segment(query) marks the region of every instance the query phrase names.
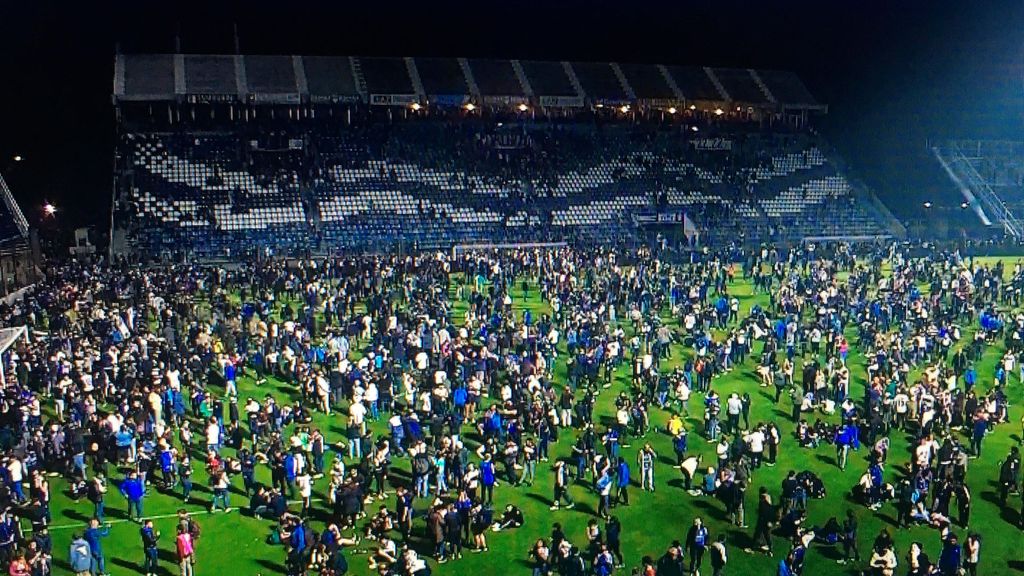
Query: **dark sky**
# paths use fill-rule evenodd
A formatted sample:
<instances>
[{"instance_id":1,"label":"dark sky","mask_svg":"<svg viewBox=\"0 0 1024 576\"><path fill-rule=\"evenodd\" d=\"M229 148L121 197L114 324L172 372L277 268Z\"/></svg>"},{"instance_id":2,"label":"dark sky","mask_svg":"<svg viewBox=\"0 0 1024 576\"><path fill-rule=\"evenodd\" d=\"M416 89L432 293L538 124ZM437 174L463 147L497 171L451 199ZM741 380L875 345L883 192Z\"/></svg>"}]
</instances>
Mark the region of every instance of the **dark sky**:
<instances>
[{"instance_id":1,"label":"dark sky","mask_svg":"<svg viewBox=\"0 0 1024 576\"><path fill-rule=\"evenodd\" d=\"M93 3L44 0L21 2L2 1L0 14L0 166L31 221L45 198L60 205L65 223L106 225L109 218L113 124L111 100L113 53L117 42L125 52L172 52L177 29L185 52L232 52L232 23L238 23L243 53L270 53L512 57L541 59L606 60L791 69L798 72L818 99L830 105L830 114L817 124L862 175L886 193L916 186L902 169L923 154L925 138L957 134L1020 137L1024 115L1024 2L820 1L771 2L705 1L698 2L518 1L457 3L438 0L349 3L344 1L205 3L138 0ZM16 153L26 158L15 166L7 160Z\"/></svg>"}]
</instances>

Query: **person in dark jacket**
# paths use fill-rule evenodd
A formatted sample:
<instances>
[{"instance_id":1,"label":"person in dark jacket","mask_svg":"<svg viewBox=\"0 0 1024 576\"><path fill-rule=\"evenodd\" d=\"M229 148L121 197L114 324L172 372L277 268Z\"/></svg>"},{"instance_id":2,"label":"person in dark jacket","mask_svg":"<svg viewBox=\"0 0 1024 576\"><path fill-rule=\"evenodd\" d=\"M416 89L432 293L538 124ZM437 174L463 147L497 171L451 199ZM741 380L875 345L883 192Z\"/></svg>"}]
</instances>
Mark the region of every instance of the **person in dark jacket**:
<instances>
[{"instance_id":1,"label":"person in dark jacket","mask_svg":"<svg viewBox=\"0 0 1024 576\"><path fill-rule=\"evenodd\" d=\"M848 509L842 527L842 538L844 553L844 557L837 562L840 564L844 564L852 559L858 562L860 561L859 551L856 544L858 525L856 518L852 510Z\"/></svg>"},{"instance_id":2,"label":"person in dark jacket","mask_svg":"<svg viewBox=\"0 0 1024 576\"><path fill-rule=\"evenodd\" d=\"M624 567L624 559L621 550L621 535L622 527L620 521L616 516L612 516L605 524L605 536L607 549L613 555L617 562L616 567Z\"/></svg>"},{"instance_id":3,"label":"person in dark jacket","mask_svg":"<svg viewBox=\"0 0 1024 576\"><path fill-rule=\"evenodd\" d=\"M444 525L446 545L451 559L462 559L462 540L461 536L462 530L462 519L456 508L454 503L449 503L447 513L444 518Z\"/></svg>"},{"instance_id":4,"label":"person in dark jacket","mask_svg":"<svg viewBox=\"0 0 1024 576\"><path fill-rule=\"evenodd\" d=\"M146 520L140 530L144 555L143 569L146 576L155 576L158 570L158 541L160 537L160 533L154 529L152 520Z\"/></svg>"},{"instance_id":5,"label":"person in dark jacket","mask_svg":"<svg viewBox=\"0 0 1024 576\"><path fill-rule=\"evenodd\" d=\"M766 487L759 488L759 499L758 503L757 516L753 538L755 544L760 543L760 549L770 555L772 554L772 538L770 530L771 526L775 519L775 508L771 502L771 498Z\"/></svg>"},{"instance_id":6,"label":"person in dark jacket","mask_svg":"<svg viewBox=\"0 0 1024 576\"><path fill-rule=\"evenodd\" d=\"M659 576L683 576L683 571L681 554L679 546L673 545L666 552L658 561L656 568L656 574Z\"/></svg>"}]
</instances>

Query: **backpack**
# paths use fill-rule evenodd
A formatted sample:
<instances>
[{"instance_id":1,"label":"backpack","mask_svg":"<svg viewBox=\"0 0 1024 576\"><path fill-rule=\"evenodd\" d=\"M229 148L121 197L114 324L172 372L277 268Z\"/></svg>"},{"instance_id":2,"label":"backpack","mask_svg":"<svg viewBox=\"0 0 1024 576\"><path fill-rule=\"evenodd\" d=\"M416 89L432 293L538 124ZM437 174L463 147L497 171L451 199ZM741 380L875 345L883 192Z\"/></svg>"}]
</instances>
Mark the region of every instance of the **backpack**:
<instances>
[{"instance_id":1,"label":"backpack","mask_svg":"<svg viewBox=\"0 0 1024 576\"><path fill-rule=\"evenodd\" d=\"M188 521L188 528L187 530L193 541L194 542L198 541L201 536L201 528L197 521L190 518Z\"/></svg>"},{"instance_id":2,"label":"backpack","mask_svg":"<svg viewBox=\"0 0 1024 576\"><path fill-rule=\"evenodd\" d=\"M431 465L426 455L421 453L416 456L413 460L412 465L413 472L418 475L424 475L428 473Z\"/></svg>"},{"instance_id":3,"label":"backpack","mask_svg":"<svg viewBox=\"0 0 1024 576\"><path fill-rule=\"evenodd\" d=\"M335 552L332 563L332 569L335 576L340 576L347 573L349 566L346 558L342 552L339 550Z\"/></svg>"}]
</instances>

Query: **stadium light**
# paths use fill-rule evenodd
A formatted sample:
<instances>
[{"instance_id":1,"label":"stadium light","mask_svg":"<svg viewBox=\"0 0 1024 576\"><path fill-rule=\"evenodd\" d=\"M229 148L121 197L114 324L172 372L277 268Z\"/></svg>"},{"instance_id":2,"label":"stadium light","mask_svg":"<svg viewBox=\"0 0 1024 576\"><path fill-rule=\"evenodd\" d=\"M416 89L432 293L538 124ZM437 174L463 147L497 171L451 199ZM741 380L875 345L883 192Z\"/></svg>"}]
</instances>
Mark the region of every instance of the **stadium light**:
<instances>
[{"instance_id":1,"label":"stadium light","mask_svg":"<svg viewBox=\"0 0 1024 576\"><path fill-rule=\"evenodd\" d=\"M713 111L716 116L720 116L724 114L724 112L721 108L717 108Z\"/></svg>"},{"instance_id":2,"label":"stadium light","mask_svg":"<svg viewBox=\"0 0 1024 576\"><path fill-rule=\"evenodd\" d=\"M675 107L671 107L667 110L669 114L676 114L677 110Z\"/></svg>"},{"instance_id":3,"label":"stadium light","mask_svg":"<svg viewBox=\"0 0 1024 576\"><path fill-rule=\"evenodd\" d=\"M410 108L414 111L418 111L421 109L421 105L418 103L415 102L411 104Z\"/></svg>"},{"instance_id":4,"label":"stadium light","mask_svg":"<svg viewBox=\"0 0 1024 576\"><path fill-rule=\"evenodd\" d=\"M57 211L57 207L51 203L47 202L43 206L43 211L46 216L51 216L51 217L55 215Z\"/></svg>"},{"instance_id":5,"label":"stadium light","mask_svg":"<svg viewBox=\"0 0 1024 576\"><path fill-rule=\"evenodd\" d=\"M520 103L517 108L521 112L525 112L530 108L524 103Z\"/></svg>"},{"instance_id":6,"label":"stadium light","mask_svg":"<svg viewBox=\"0 0 1024 576\"><path fill-rule=\"evenodd\" d=\"M466 103L464 107L465 110L470 112L475 111L476 107L473 103L469 102L471 103Z\"/></svg>"}]
</instances>

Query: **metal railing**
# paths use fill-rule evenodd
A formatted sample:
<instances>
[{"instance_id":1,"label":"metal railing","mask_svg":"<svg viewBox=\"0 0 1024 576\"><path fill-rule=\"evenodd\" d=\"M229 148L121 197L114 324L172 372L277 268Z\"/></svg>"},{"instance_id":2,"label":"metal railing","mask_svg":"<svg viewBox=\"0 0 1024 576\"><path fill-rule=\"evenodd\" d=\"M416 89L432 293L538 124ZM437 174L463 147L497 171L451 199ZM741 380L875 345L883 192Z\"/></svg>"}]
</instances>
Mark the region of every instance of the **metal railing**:
<instances>
[{"instance_id":1,"label":"metal railing","mask_svg":"<svg viewBox=\"0 0 1024 576\"><path fill-rule=\"evenodd\" d=\"M958 142L951 142L945 147L934 147L933 152L948 174L958 186L968 202L972 202L971 196L979 201L984 211L993 216L996 221L1000 223L1009 234L1019 238L1024 236L1024 225L1011 211L1006 204L981 176L968 157L964 154ZM983 221L987 218L979 214Z\"/></svg>"}]
</instances>

